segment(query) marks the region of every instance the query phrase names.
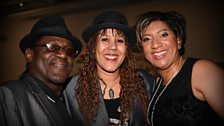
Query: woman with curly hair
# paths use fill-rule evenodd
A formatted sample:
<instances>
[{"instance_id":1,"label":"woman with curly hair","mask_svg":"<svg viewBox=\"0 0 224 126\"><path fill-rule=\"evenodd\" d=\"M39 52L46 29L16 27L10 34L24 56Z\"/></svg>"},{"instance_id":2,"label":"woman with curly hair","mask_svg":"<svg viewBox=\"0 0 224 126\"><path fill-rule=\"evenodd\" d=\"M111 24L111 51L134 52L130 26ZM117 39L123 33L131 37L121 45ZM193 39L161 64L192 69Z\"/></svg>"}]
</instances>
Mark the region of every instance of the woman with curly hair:
<instances>
[{"instance_id":1,"label":"woman with curly hair","mask_svg":"<svg viewBox=\"0 0 224 126\"><path fill-rule=\"evenodd\" d=\"M129 26L126 17L119 12L113 11L108 11L102 13L95 17L93 24L83 32L83 38L87 43L83 53L84 57L84 63L81 69L80 75L73 77L71 81L68 85L64 93L66 98L68 108L74 120L77 125L92 125L97 126L120 125L137 125L142 126L147 125L146 118L147 107L152 88L153 78L151 75L141 72L136 69L136 65L134 57L130 48L130 44L134 44L136 39L134 30ZM68 103L72 101L72 105Z\"/></svg>"}]
</instances>

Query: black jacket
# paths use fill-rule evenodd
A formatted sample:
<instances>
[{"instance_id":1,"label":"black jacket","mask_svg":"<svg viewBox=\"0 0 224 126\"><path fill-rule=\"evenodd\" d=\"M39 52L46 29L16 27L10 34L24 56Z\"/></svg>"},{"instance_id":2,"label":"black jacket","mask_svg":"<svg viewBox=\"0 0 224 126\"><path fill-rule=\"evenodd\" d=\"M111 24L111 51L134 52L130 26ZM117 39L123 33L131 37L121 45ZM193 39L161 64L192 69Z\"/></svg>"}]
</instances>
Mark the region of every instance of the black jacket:
<instances>
[{"instance_id":1,"label":"black jacket","mask_svg":"<svg viewBox=\"0 0 224 126\"><path fill-rule=\"evenodd\" d=\"M0 87L0 126L62 126L65 124L64 123L60 117L60 113L58 113L57 109L50 104L50 102L44 92L40 87L38 83L28 74L22 78L22 79L9 82Z\"/></svg>"}]
</instances>

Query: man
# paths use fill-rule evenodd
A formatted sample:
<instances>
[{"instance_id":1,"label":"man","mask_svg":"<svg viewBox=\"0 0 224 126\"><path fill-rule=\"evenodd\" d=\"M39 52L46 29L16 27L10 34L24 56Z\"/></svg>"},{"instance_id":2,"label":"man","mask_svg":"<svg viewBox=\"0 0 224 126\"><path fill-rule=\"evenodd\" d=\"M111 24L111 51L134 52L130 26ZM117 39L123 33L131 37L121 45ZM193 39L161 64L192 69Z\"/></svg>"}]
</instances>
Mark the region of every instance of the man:
<instances>
[{"instance_id":1,"label":"man","mask_svg":"<svg viewBox=\"0 0 224 126\"><path fill-rule=\"evenodd\" d=\"M5 86L0 87L0 125L3 126L7 125L8 126L71 126L73 122L70 116L65 107L64 103L64 99L62 96L63 87L65 86L71 72L73 66L74 58L80 53L82 49L82 45L80 41L70 33L64 21L63 17L59 16L52 16L41 19L37 22L32 29L32 31L21 40L20 44L20 48L24 55L27 62L26 69L19 80L10 81L3 85Z\"/></svg>"}]
</instances>

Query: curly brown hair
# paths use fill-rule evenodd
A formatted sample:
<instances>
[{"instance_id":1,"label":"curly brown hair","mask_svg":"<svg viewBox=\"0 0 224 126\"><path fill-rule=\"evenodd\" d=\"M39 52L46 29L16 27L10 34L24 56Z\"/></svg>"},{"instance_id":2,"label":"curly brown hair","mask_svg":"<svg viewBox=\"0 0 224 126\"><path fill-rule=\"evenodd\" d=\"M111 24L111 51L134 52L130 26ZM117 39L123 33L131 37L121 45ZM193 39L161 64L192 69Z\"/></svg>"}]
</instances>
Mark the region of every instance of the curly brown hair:
<instances>
[{"instance_id":1,"label":"curly brown hair","mask_svg":"<svg viewBox=\"0 0 224 126\"><path fill-rule=\"evenodd\" d=\"M91 37L89 42L86 45L84 49L83 56L84 54L84 63L81 69L78 81L77 82L76 92L76 96L79 107L80 112L81 112L86 123L86 125L91 125L94 120L95 119L100 108L100 94L101 89L99 83L99 78L97 74L97 69L95 55L96 40L97 36L100 33L98 33ZM140 105L146 116L148 102L149 102L145 86L143 81L139 76L137 72L136 66L136 62L133 54L129 48L127 48L127 53L125 58L123 62L120 67L120 82L121 88L120 97L121 101L120 105L121 109L120 120L121 120L121 124L124 124L125 120L130 117L133 107L136 102L137 101Z\"/></svg>"}]
</instances>

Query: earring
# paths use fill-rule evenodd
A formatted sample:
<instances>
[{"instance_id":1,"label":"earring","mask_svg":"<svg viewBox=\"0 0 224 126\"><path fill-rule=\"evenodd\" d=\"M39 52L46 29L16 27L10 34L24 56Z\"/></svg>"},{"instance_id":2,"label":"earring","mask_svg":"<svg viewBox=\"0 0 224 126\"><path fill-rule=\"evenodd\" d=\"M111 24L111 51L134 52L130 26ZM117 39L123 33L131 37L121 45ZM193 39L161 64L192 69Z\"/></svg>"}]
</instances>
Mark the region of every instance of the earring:
<instances>
[{"instance_id":1,"label":"earring","mask_svg":"<svg viewBox=\"0 0 224 126\"><path fill-rule=\"evenodd\" d=\"M178 50L181 49L181 45L182 45L180 40L178 40Z\"/></svg>"}]
</instances>

